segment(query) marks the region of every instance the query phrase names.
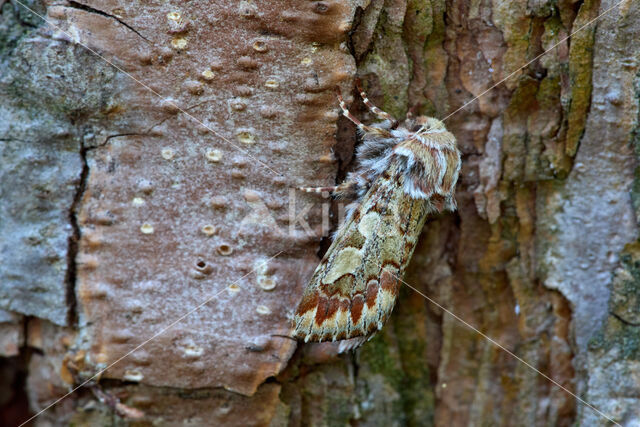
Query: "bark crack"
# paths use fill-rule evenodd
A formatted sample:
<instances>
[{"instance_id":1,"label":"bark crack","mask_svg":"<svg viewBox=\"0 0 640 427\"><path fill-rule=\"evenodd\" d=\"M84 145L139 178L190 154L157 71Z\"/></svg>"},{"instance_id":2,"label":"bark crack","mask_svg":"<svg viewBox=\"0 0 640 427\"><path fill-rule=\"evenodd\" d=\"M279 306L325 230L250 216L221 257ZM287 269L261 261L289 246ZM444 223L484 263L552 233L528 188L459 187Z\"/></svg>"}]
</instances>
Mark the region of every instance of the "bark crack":
<instances>
[{"instance_id":1,"label":"bark crack","mask_svg":"<svg viewBox=\"0 0 640 427\"><path fill-rule=\"evenodd\" d=\"M108 18L113 19L125 27L133 32L141 38L147 43L151 43L149 39L144 36L138 31L130 25L116 16L110 14L103 11L75 1L69 1L69 7L91 13L97 14Z\"/></svg>"},{"instance_id":2,"label":"bark crack","mask_svg":"<svg viewBox=\"0 0 640 427\"><path fill-rule=\"evenodd\" d=\"M110 139L119 137L128 136L149 136L150 131L157 125L153 125L148 131L142 133L136 132L115 134L106 136L106 138L101 142L95 145L87 146L85 148L85 153L93 150L99 148L106 146L109 143Z\"/></svg>"},{"instance_id":3,"label":"bark crack","mask_svg":"<svg viewBox=\"0 0 640 427\"><path fill-rule=\"evenodd\" d=\"M77 321L77 301L75 292L77 280L77 258L79 250L79 243L81 236L81 230L78 222L77 213L86 188L89 170L87 159L88 148L82 142L79 153L81 158L82 168L74 198L69 210L69 222L72 228L72 233L69 239L67 255L67 270L65 280L67 292L66 298L68 310L67 321L69 325L75 325Z\"/></svg>"},{"instance_id":4,"label":"bark crack","mask_svg":"<svg viewBox=\"0 0 640 427\"><path fill-rule=\"evenodd\" d=\"M640 326L640 323L632 322L626 320L622 317L616 313L612 311L609 311L609 315L613 316L615 318L622 323L629 326L638 327Z\"/></svg>"},{"instance_id":5,"label":"bark crack","mask_svg":"<svg viewBox=\"0 0 640 427\"><path fill-rule=\"evenodd\" d=\"M359 142L355 129L350 122L344 115L340 114L336 122L336 132L334 137L335 141L332 152L337 162L337 168L334 181L336 185L342 182L346 177L348 172L352 169L355 158L355 148ZM318 258L322 259L333 241L333 235L339 224L341 209L340 205L344 202L332 197L330 201L330 231L328 235L322 236L317 253ZM356 55L353 38L357 31L361 23L361 16L364 12L364 8L358 7L354 16L352 28L348 33L345 41L350 53L357 67L359 66L359 61ZM351 86L351 91L355 90L353 82ZM355 95L353 100L357 100L359 95ZM349 108L353 109L354 105Z\"/></svg>"}]
</instances>

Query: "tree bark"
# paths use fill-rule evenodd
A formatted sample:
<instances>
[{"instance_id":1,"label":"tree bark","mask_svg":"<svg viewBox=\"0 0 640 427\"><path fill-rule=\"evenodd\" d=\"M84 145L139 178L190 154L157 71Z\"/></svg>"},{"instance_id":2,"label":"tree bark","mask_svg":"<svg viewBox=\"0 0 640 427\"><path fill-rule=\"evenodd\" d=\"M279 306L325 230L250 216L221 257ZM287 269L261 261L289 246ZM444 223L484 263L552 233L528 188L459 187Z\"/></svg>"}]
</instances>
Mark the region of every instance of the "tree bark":
<instances>
[{"instance_id":1,"label":"tree bark","mask_svg":"<svg viewBox=\"0 0 640 427\"><path fill-rule=\"evenodd\" d=\"M346 425L611 425L636 426L640 417L640 246L637 229L640 207L636 160L640 152L640 6L637 0L516 0L507 2L470 0L198 1L187 2L0 0L0 286L1 424L18 425L106 367L105 372L33 419L33 425ZM353 113L366 124L374 121L354 91L354 77L361 77L373 102L399 119L411 111L444 119L464 155L457 191L458 212L428 220L405 281L427 297L404 286L394 313L381 332L355 352L340 354L336 343L301 344L287 338L292 312L342 212L341 203L293 191L294 186L334 185L351 169L357 139L354 127L340 115L333 88L340 87Z\"/></svg>"}]
</instances>

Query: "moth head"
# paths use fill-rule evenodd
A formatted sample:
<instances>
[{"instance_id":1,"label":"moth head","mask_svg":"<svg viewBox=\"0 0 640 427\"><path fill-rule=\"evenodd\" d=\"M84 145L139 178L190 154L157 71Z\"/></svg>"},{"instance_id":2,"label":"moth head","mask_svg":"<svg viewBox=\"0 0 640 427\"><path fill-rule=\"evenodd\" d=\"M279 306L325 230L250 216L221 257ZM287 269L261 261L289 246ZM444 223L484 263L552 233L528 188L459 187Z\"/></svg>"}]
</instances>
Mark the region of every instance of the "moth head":
<instances>
[{"instance_id":1,"label":"moth head","mask_svg":"<svg viewBox=\"0 0 640 427\"><path fill-rule=\"evenodd\" d=\"M445 126L441 121L437 119L432 117L422 116L417 116L413 121L409 129L410 131L418 133L428 133L433 131L437 131L446 130Z\"/></svg>"}]
</instances>

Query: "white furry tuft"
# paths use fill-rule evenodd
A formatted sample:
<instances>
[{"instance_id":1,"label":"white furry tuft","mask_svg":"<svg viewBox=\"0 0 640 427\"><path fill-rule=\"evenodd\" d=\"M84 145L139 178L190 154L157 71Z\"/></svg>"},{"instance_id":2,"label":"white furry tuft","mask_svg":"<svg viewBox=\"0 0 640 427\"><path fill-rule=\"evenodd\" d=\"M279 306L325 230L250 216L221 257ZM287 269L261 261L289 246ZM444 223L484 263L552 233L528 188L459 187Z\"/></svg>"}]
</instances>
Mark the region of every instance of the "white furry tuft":
<instances>
[{"instance_id":1,"label":"white furry tuft","mask_svg":"<svg viewBox=\"0 0 640 427\"><path fill-rule=\"evenodd\" d=\"M404 147L394 148L394 153L397 155L402 156L406 158L406 166L409 170L412 167L415 161L415 157L413 151L407 148Z\"/></svg>"},{"instance_id":2,"label":"white furry tuft","mask_svg":"<svg viewBox=\"0 0 640 427\"><path fill-rule=\"evenodd\" d=\"M412 179L407 179L404 183L404 192L412 198L417 199L427 199L431 197L432 193L428 194L417 188L414 183Z\"/></svg>"}]
</instances>

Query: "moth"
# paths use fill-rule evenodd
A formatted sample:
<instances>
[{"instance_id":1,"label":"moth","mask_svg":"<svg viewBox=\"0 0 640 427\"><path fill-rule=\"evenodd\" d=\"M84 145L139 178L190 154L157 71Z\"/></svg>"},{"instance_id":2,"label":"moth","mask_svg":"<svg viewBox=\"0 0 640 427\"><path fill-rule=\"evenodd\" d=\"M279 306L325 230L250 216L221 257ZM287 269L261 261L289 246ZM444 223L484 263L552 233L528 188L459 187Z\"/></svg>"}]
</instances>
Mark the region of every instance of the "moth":
<instances>
[{"instance_id":1,"label":"moth","mask_svg":"<svg viewBox=\"0 0 640 427\"><path fill-rule=\"evenodd\" d=\"M336 93L343 115L356 125L362 141L356 151L356 169L347 175L346 180L336 187L300 188L307 192L330 192L335 198L354 198L357 206L349 211L335 234L335 238L308 283L294 315L293 337L300 340L317 342L355 339L355 347L380 330L392 311L398 295L400 282L416 246L417 241L428 215L456 209L454 192L461 164L461 159L454 135L448 131L440 120L430 117L408 115L404 122L400 123L370 102L358 81L356 85L365 104L382 122L370 126L364 125L351 114L338 89Z\"/></svg>"}]
</instances>

